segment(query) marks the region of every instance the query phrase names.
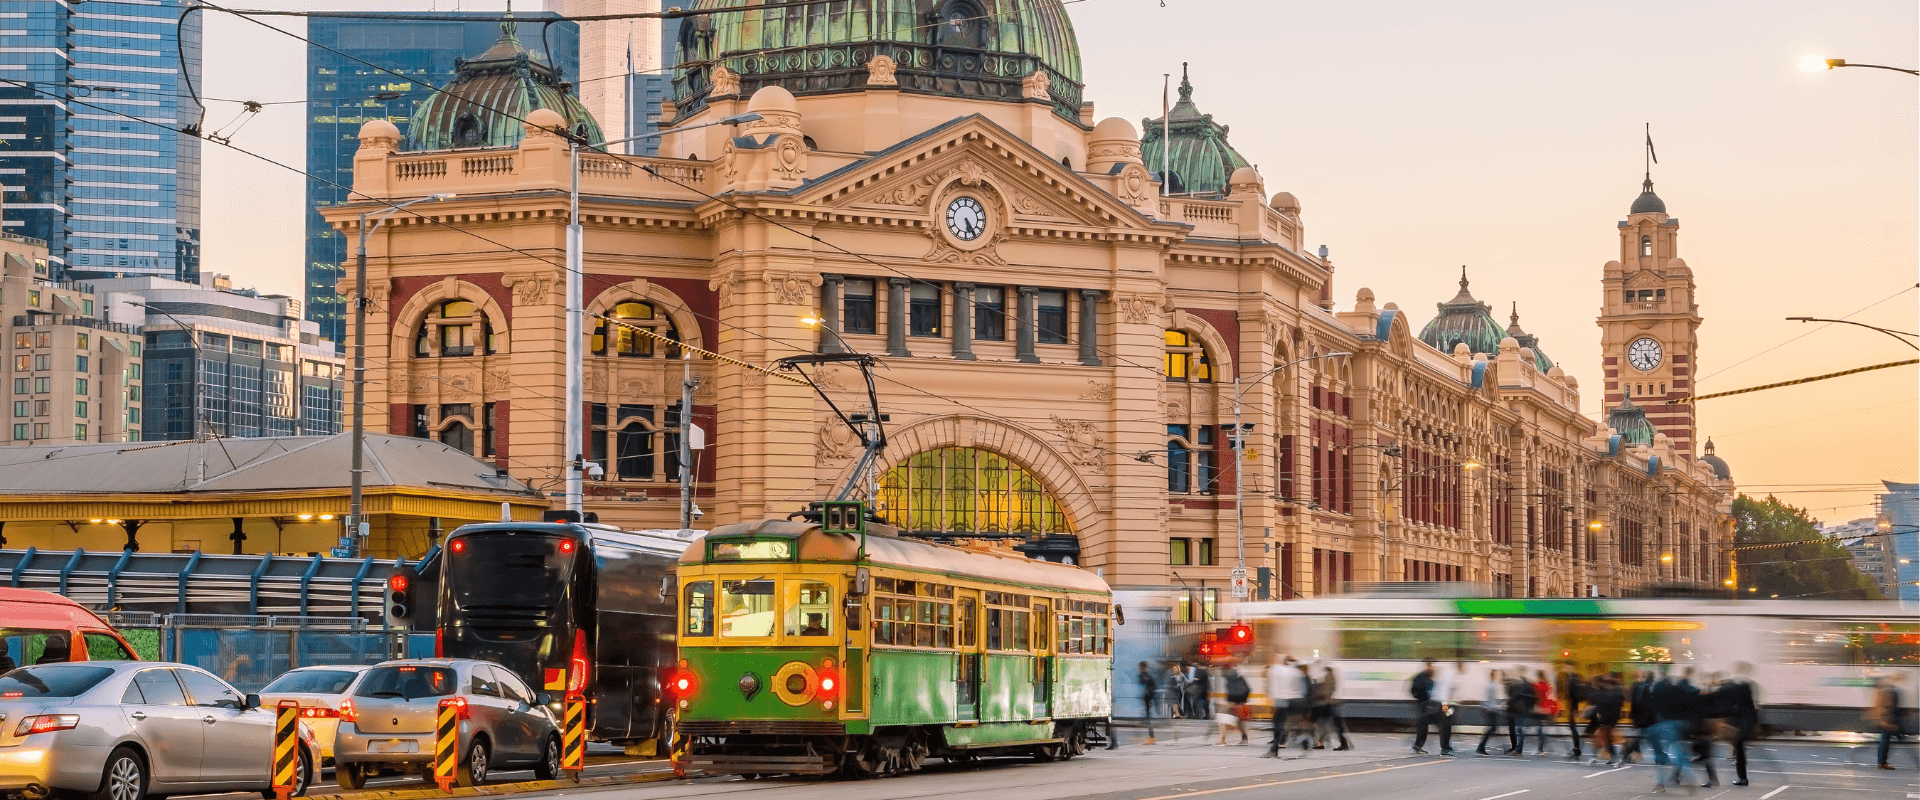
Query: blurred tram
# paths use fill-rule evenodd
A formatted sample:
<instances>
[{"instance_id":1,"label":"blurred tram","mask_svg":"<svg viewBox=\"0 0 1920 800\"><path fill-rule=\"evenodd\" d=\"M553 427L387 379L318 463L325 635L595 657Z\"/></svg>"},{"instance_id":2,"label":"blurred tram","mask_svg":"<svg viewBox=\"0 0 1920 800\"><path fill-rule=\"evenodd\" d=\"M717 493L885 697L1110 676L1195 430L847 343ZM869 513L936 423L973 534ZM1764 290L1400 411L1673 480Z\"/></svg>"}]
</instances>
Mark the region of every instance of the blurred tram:
<instances>
[{"instance_id":1,"label":"blurred tram","mask_svg":"<svg viewBox=\"0 0 1920 800\"><path fill-rule=\"evenodd\" d=\"M1338 693L1348 718L1406 719L1409 682L1427 657L1440 662L1451 676L1456 662L1466 663L1467 698L1480 699L1490 669L1556 672L1568 661L1583 675L1694 667L1697 681L1712 673L1732 673L1738 661L1752 664L1765 726L1795 730L1858 730L1877 678L1902 674L1904 702L1911 704L1920 667L1920 623L1912 609L1890 602L1675 599L1543 599L1370 597L1345 595L1321 599L1239 603L1228 611L1254 630L1251 645L1232 648L1229 656L1258 668L1282 656L1332 665L1338 678Z\"/></svg>"}]
</instances>

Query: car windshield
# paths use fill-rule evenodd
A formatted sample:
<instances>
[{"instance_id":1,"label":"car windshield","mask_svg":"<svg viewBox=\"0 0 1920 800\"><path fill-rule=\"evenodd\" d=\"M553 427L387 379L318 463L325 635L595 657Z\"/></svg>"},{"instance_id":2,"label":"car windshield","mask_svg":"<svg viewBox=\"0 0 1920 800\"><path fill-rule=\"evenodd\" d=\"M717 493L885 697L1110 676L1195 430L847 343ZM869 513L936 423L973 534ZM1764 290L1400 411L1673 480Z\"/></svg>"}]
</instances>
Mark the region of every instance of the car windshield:
<instances>
[{"instance_id":1,"label":"car windshield","mask_svg":"<svg viewBox=\"0 0 1920 800\"><path fill-rule=\"evenodd\" d=\"M0 700L20 698L74 697L91 689L113 674L113 669L104 667L72 665L68 666L37 666L16 669L0 677Z\"/></svg>"},{"instance_id":2,"label":"car windshield","mask_svg":"<svg viewBox=\"0 0 1920 800\"><path fill-rule=\"evenodd\" d=\"M292 693L337 694L344 692L359 673L345 670L306 669L289 672L267 685L261 693Z\"/></svg>"},{"instance_id":3,"label":"car windshield","mask_svg":"<svg viewBox=\"0 0 1920 800\"><path fill-rule=\"evenodd\" d=\"M355 692L356 697L376 698L413 699L453 695L457 686L455 671L450 668L406 665L376 667L368 671Z\"/></svg>"}]
</instances>

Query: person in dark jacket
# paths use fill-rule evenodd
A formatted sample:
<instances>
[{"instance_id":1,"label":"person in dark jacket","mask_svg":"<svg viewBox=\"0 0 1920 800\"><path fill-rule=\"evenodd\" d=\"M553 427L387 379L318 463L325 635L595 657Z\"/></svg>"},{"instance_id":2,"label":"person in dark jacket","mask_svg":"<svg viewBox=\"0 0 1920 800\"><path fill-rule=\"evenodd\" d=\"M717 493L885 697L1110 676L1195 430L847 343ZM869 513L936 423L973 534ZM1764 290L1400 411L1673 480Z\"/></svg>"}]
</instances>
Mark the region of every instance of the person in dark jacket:
<instances>
[{"instance_id":1,"label":"person in dark jacket","mask_svg":"<svg viewBox=\"0 0 1920 800\"><path fill-rule=\"evenodd\" d=\"M1567 661L1562 663L1557 679L1556 689L1561 702L1561 708L1569 733L1570 750L1567 756L1568 760L1577 760L1582 756L1581 737L1579 729L1580 709L1584 700L1583 696L1586 686L1580 675L1576 672L1572 661Z\"/></svg>"},{"instance_id":2,"label":"person in dark jacket","mask_svg":"<svg viewBox=\"0 0 1920 800\"><path fill-rule=\"evenodd\" d=\"M1714 716L1726 719L1731 731L1730 743L1734 758L1736 774L1735 786L1748 786L1746 741L1753 736L1758 724L1757 693L1750 676L1752 665L1743 661L1736 663L1734 676L1717 687L1712 694L1709 704Z\"/></svg>"},{"instance_id":3,"label":"person in dark jacket","mask_svg":"<svg viewBox=\"0 0 1920 800\"><path fill-rule=\"evenodd\" d=\"M1627 692L1628 705L1627 714L1633 730L1622 749L1622 763L1638 761L1648 731L1657 720L1652 712L1651 692L1655 682L1653 671L1640 671Z\"/></svg>"},{"instance_id":4,"label":"person in dark jacket","mask_svg":"<svg viewBox=\"0 0 1920 800\"><path fill-rule=\"evenodd\" d=\"M1713 731L1710 721L1713 716L1714 699L1712 692L1722 683L1717 674L1708 677L1708 691L1702 691L1689 684L1685 685L1691 692L1690 701L1685 714L1688 724L1686 735L1691 746L1692 762L1701 764L1706 774L1706 780L1701 786L1709 789L1718 783L1713 758Z\"/></svg>"},{"instance_id":5,"label":"person in dark jacket","mask_svg":"<svg viewBox=\"0 0 1920 800\"><path fill-rule=\"evenodd\" d=\"M1507 673L1506 686L1508 701L1507 710L1512 726L1518 730L1517 746L1508 753L1515 756L1524 756L1530 729L1541 735L1536 745L1544 751L1545 741L1535 718L1538 701L1538 695L1533 685L1527 678L1525 668L1517 665Z\"/></svg>"},{"instance_id":6,"label":"person in dark jacket","mask_svg":"<svg viewBox=\"0 0 1920 800\"><path fill-rule=\"evenodd\" d=\"M1142 691L1143 715L1143 721L1147 729L1147 737L1144 743L1150 745L1157 743L1153 725L1154 709L1157 698L1158 686L1147 661L1141 661L1138 666L1137 681Z\"/></svg>"},{"instance_id":7,"label":"person in dark jacket","mask_svg":"<svg viewBox=\"0 0 1920 800\"><path fill-rule=\"evenodd\" d=\"M1589 724L1587 732L1594 749L1590 763L1598 763L1602 754L1606 756L1605 765L1614 767L1619 757L1616 753L1613 733L1621 718L1624 697L1617 676L1607 673L1599 673L1589 682L1585 695L1589 705Z\"/></svg>"}]
</instances>

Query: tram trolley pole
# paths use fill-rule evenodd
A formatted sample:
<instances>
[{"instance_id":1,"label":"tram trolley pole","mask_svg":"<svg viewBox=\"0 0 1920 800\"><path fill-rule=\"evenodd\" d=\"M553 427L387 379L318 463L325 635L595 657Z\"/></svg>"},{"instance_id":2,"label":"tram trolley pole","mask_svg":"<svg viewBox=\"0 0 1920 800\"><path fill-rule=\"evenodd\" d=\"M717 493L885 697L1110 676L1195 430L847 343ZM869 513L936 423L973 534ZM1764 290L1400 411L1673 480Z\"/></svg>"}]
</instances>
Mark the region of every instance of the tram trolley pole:
<instances>
[{"instance_id":1,"label":"tram trolley pole","mask_svg":"<svg viewBox=\"0 0 1920 800\"><path fill-rule=\"evenodd\" d=\"M438 704L432 776L441 792L450 792L454 784L459 756L459 708L455 699L443 699Z\"/></svg>"},{"instance_id":2,"label":"tram trolley pole","mask_svg":"<svg viewBox=\"0 0 1920 800\"><path fill-rule=\"evenodd\" d=\"M273 791L277 800L290 800L295 789L299 761L298 752L300 741L298 734L299 708L296 700L281 700L275 710L275 733L273 741Z\"/></svg>"},{"instance_id":3,"label":"tram trolley pole","mask_svg":"<svg viewBox=\"0 0 1920 800\"><path fill-rule=\"evenodd\" d=\"M585 725L587 702L583 696L569 693L564 702L561 765L568 778L576 783L580 781L584 764L586 737Z\"/></svg>"}]
</instances>

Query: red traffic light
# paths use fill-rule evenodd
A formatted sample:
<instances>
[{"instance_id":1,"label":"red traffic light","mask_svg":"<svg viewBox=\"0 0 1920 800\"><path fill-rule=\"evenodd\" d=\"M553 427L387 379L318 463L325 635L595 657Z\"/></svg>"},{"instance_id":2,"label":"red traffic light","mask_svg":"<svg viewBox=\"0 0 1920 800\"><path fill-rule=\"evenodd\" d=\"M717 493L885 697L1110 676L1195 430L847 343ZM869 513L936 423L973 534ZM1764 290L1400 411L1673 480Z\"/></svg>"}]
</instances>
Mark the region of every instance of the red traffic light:
<instances>
[{"instance_id":1,"label":"red traffic light","mask_svg":"<svg viewBox=\"0 0 1920 800\"><path fill-rule=\"evenodd\" d=\"M405 592L409 588L410 582L409 577L403 574L396 574L389 577L389 587L396 592Z\"/></svg>"},{"instance_id":2,"label":"red traffic light","mask_svg":"<svg viewBox=\"0 0 1920 800\"><path fill-rule=\"evenodd\" d=\"M1253 632L1252 627L1242 624L1232 626L1229 630L1228 640L1230 644L1237 645L1242 645L1251 644L1253 640Z\"/></svg>"}]
</instances>

